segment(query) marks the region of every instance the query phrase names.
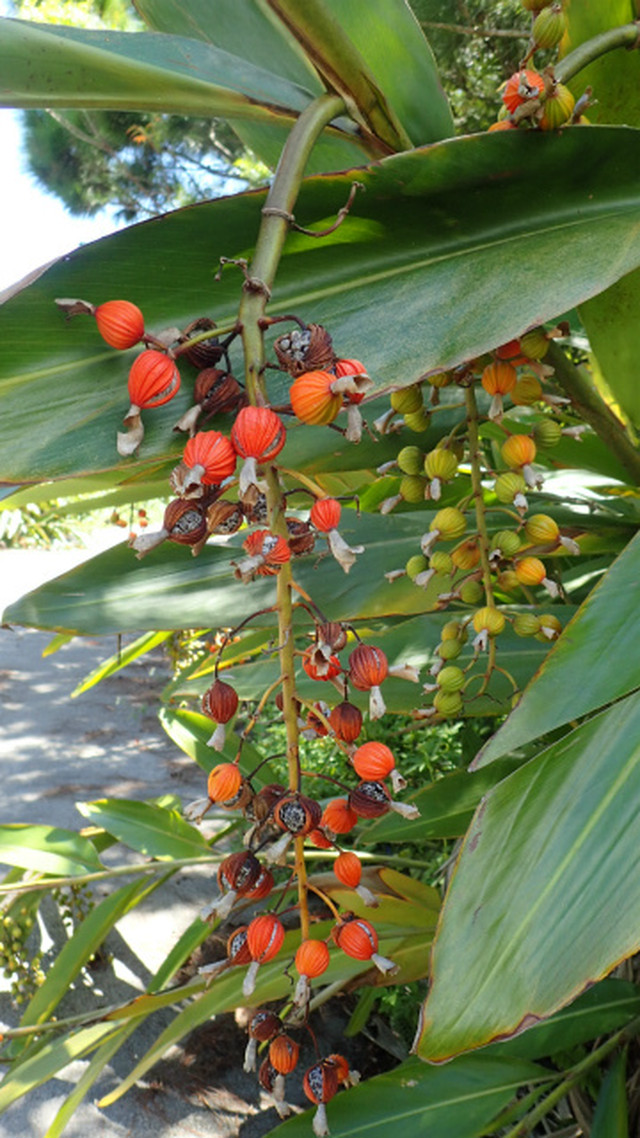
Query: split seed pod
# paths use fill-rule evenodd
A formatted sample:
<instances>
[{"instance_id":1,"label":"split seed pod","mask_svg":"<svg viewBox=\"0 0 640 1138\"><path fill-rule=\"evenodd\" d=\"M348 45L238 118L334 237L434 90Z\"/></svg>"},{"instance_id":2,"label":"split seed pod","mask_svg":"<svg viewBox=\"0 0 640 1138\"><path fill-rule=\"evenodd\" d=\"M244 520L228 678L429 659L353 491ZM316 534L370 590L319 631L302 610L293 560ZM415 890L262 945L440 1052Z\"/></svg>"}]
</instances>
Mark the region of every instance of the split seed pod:
<instances>
[{"instance_id":1,"label":"split seed pod","mask_svg":"<svg viewBox=\"0 0 640 1138\"><path fill-rule=\"evenodd\" d=\"M222 751L224 747L225 737L224 725L228 723L236 713L239 701L235 689L230 685L216 678L213 684L203 695L201 705L203 713L218 724L216 729L208 741L208 744L218 751Z\"/></svg>"},{"instance_id":2,"label":"split seed pod","mask_svg":"<svg viewBox=\"0 0 640 1138\"><path fill-rule=\"evenodd\" d=\"M342 407L342 395L333 391L332 386L336 377L329 371L320 370L306 372L298 377L291 387L289 393L293 412L300 421L312 425L325 425L331 423L336 417Z\"/></svg>"},{"instance_id":3,"label":"split seed pod","mask_svg":"<svg viewBox=\"0 0 640 1138\"><path fill-rule=\"evenodd\" d=\"M257 1043L271 1041L280 1031L282 1026L278 1016L272 1011L260 1009L254 1015L249 1024L248 1029L249 1040L246 1048L243 1068L245 1072L249 1073L256 1070Z\"/></svg>"},{"instance_id":4,"label":"split seed pod","mask_svg":"<svg viewBox=\"0 0 640 1138\"><path fill-rule=\"evenodd\" d=\"M336 378L330 389L335 393L341 393L347 410L347 419L346 440L352 442L359 442L362 435L363 419L358 406L369 389L373 387L373 383L361 361L354 359L338 359L335 364L334 370Z\"/></svg>"},{"instance_id":5,"label":"split seed pod","mask_svg":"<svg viewBox=\"0 0 640 1138\"><path fill-rule=\"evenodd\" d=\"M544 78L538 73L529 69L521 69L510 77L504 88L502 99L509 112L512 113L523 103L539 97L544 91Z\"/></svg>"},{"instance_id":6,"label":"split seed pod","mask_svg":"<svg viewBox=\"0 0 640 1138\"><path fill-rule=\"evenodd\" d=\"M335 359L330 335L322 325L312 323L303 328L295 328L290 332L279 336L274 343L274 348L278 361L282 368L295 378L306 372L328 369L333 366Z\"/></svg>"},{"instance_id":7,"label":"split seed pod","mask_svg":"<svg viewBox=\"0 0 640 1138\"><path fill-rule=\"evenodd\" d=\"M166 506L161 530L138 534L130 543L139 560L152 549L166 540L191 546L194 553L198 553L209 535L205 502L183 499L175 499Z\"/></svg>"},{"instance_id":8,"label":"split seed pod","mask_svg":"<svg viewBox=\"0 0 640 1138\"><path fill-rule=\"evenodd\" d=\"M123 422L128 429L126 433L117 432L117 451L122 456L129 456L137 450L144 435L144 429L140 415L141 409L157 407L167 402L176 395L180 387L180 376L174 361L165 353L151 349L142 352L134 362L129 372L128 391L131 405Z\"/></svg>"},{"instance_id":9,"label":"split seed pod","mask_svg":"<svg viewBox=\"0 0 640 1138\"><path fill-rule=\"evenodd\" d=\"M339 675L342 669L339 659L335 655L331 655L328 659L323 653L318 652L315 646L306 650L302 658L303 669L311 679L321 681L329 681Z\"/></svg>"},{"instance_id":10,"label":"split seed pod","mask_svg":"<svg viewBox=\"0 0 640 1138\"><path fill-rule=\"evenodd\" d=\"M369 715L372 720L379 718L385 713L386 707L380 689L380 685L388 675L388 664L386 656L381 649L367 645L359 644L349 657L349 678L352 684L358 691L370 691L369 706Z\"/></svg>"},{"instance_id":11,"label":"split seed pod","mask_svg":"<svg viewBox=\"0 0 640 1138\"><path fill-rule=\"evenodd\" d=\"M350 791L348 799L351 809L360 817L369 819L382 816L391 810L399 814L409 820L413 820L419 817L419 811L414 805L400 802L392 799L384 783L378 780L362 780L358 786Z\"/></svg>"},{"instance_id":12,"label":"split seed pod","mask_svg":"<svg viewBox=\"0 0 640 1138\"><path fill-rule=\"evenodd\" d=\"M290 560L291 552L288 544L285 539L278 535L273 534L268 530L258 530L248 536L243 543L243 548L248 552L249 556L236 564L234 576L245 584L256 575L269 576L277 573L281 565Z\"/></svg>"},{"instance_id":13,"label":"split seed pod","mask_svg":"<svg viewBox=\"0 0 640 1138\"><path fill-rule=\"evenodd\" d=\"M201 370L196 378L194 389L194 405L187 410L174 427L175 431L187 431L193 435L197 421L202 413L207 419L213 415L236 411L247 404L247 396L234 376L221 369L208 367Z\"/></svg>"},{"instance_id":14,"label":"split seed pod","mask_svg":"<svg viewBox=\"0 0 640 1138\"><path fill-rule=\"evenodd\" d=\"M397 966L390 960L378 954L378 937L374 927L365 919L352 916L342 920L332 931L332 937L337 946L352 958L360 960L371 960L380 971L387 974L397 970Z\"/></svg>"},{"instance_id":15,"label":"split seed pod","mask_svg":"<svg viewBox=\"0 0 640 1138\"><path fill-rule=\"evenodd\" d=\"M189 323L180 339L181 344L185 346L182 352L193 366L200 369L211 368L221 359L223 353L218 337L214 335L216 324L210 317L200 317ZM205 332L212 332L211 337L190 345L189 341Z\"/></svg>"},{"instance_id":16,"label":"split seed pod","mask_svg":"<svg viewBox=\"0 0 640 1138\"><path fill-rule=\"evenodd\" d=\"M246 894L260 877L262 866L254 854L249 851L243 851L238 853L231 854L220 863L217 873L217 880L220 891L220 897L202 910L200 915L202 920L207 920L215 915L221 919L225 918L231 910L237 898Z\"/></svg>"},{"instance_id":17,"label":"split seed pod","mask_svg":"<svg viewBox=\"0 0 640 1138\"><path fill-rule=\"evenodd\" d=\"M247 406L240 411L234 423L231 434L231 440L238 455L245 460L240 474L239 483L240 496L244 497L251 486L255 486L257 482L257 465L273 461L283 448L286 438L286 430L279 416L269 408Z\"/></svg>"},{"instance_id":18,"label":"split seed pod","mask_svg":"<svg viewBox=\"0 0 640 1138\"><path fill-rule=\"evenodd\" d=\"M173 470L170 481L172 488L181 495L192 496L202 492L202 486L211 485L219 485L233 474L236 466L236 454L232 445L227 437L218 431L200 431L190 438L186 445L181 463Z\"/></svg>"},{"instance_id":19,"label":"split seed pod","mask_svg":"<svg viewBox=\"0 0 640 1138\"><path fill-rule=\"evenodd\" d=\"M317 1138L323 1138L330 1133L327 1121L326 1104L338 1091L338 1077L335 1066L327 1060L320 1060L306 1071L303 1081L304 1092L310 1101L317 1104L317 1110L312 1123L313 1131Z\"/></svg>"},{"instance_id":20,"label":"split seed pod","mask_svg":"<svg viewBox=\"0 0 640 1138\"><path fill-rule=\"evenodd\" d=\"M310 994L309 980L322 975L326 970L330 961L330 955L328 947L324 940L306 939L300 945L295 956L295 967L299 973L299 977L294 996L294 1003L299 1006L303 1006L308 1002Z\"/></svg>"}]
</instances>

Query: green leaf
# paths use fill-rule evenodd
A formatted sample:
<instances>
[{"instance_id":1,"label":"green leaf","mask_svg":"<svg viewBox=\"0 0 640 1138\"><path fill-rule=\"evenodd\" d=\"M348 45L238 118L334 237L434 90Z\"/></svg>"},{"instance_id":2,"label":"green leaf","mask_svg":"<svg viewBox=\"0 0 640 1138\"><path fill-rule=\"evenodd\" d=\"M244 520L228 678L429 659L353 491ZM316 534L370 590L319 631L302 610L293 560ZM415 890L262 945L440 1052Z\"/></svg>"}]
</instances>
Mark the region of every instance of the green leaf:
<instances>
[{"instance_id":1,"label":"green leaf","mask_svg":"<svg viewBox=\"0 0 640 1138\"><path fill-rule=\"evenodd\" d=\"M213 731L213 724L210 719L199 713L180 707L163 706L159 713L159 721L169 737L180 749L197 763L206 774L220 761L232 761L237 757L238 738L230 731L226 748L220 754L206 744ZM250 774L261 763L263 756L248 742L243 745L241 759L239 764L243 774ZM257 788L268 783L277 781L276 775L271 764L265 763L251 780Z\"/></svg>"},{"instance_id":2,"label":"green leaf","mask_svg":"<svg viewBox=\"0 0 640 1138\"><path fill-rule=\"evenodd\" d=\"M288 237L270 312L294 312L330 327L337 350L363 358L379 387L410 383L432 370L471 358L596 293L640 264L640 132L628 128L581 128L554 135L520 132L464 137L389 158L356 174L365 186L341 227L320 243L297 233ZM125 385L130 358L103 347L92 321L81 317L66 327L52 302L55 296L79 296L98 302L110 296L125 296L141 306L152 332L169 325L182 327L214 304L217 321L234 322L241 288L237 275L229 268L215 286L212 279L220 256L250 256L265 196L250 194L203 204L127 230L79 250L49 269L27 290L11 298L1 308L0 406L4 428L0 442L0 478L13 482L85 472L114 469L114 482L144 479L169 470L181 447L171 428L190 401L187 365L182 390L174 401L145 416L146 432L140 457L124 462L117 460L114 437L128 406ZM301 223L327 224L346 201L352 182L351 173L306 180L295 210ZM335 444L335 432L305 428L289 432L303 450L318 436ZM282 377L269 377L269 390L275 403L287 391ZM149 264L171 266L171 288L163 272L149 273ZM357 458L363 445L338 449ZM456 319L452 322L450 296L456 296ZM52 384L67 396L52 400ZM384 443L378 447L379 462L387 457ZM543 187L531 200L530 185ZM545 290L532 285L544 276Z\"/></svg>"},{"instance_id":3,"label":"green leaf","mask_svg":"<svg viewBox=\"0 0 640 1138\"><path fill-rule=\"evenodd\" d=\"M150 883L145 879L135 881L117 890L94 907L76 928L72 936L60 950L43 983L29 1003L20 1022L20 1026L42 1023L49 1018L82 968L100 945L109 931L118 920L158 886L159 880ZM10 1049L12 1055L19 1054L27 1044L23 1038L13 1040ZM28 1061L13 1067L7 1079L14 1080ZM0 1087L0 1111L2 1106L6 1082L6 1078ZM18 1082L25 1077L22 1073Z\"/></svg>"},{"instance_id":4,"label":"green leaf","mask_svg":"<svg viewBox=\"0 0 640 1138\"><path fill-rule=\"evenodd\" d=\"M138 1026L137 1024L127 1024L111 1032L106 1041L100 1045L76 1082L72 1091L65 1099L48 1128L43 1138L60 1138L69 1121L106 1065Z\"/></svg>"},{"instance_id":5,"label":"green leaf","mask_svg":"<svg viewBox=\"0 0 640 1138\"><path fill-rule=\"evenodd\" d=\"M616 560L569 623L509 718L477 756L472 765L475 769L513 751L526 743L630 693L640 687L640 664L637 651L640 623L634 598L638 591L637 559L640 548L640 535L637 535Z\"/></svg>"},{"instance_id":6,"label":"green leaf","mask_svg":"<svg viewBox=\"0 0 640 1138\"><path fill-rule=\"evenodd\" d=\"M556 1013L547 1020L535 1024L519 1035L502 1043L493 1044L483 1053L497 1055L504 1055L535 1060L560 1053L564 1054L589 1041L614 1032L629 1023L640 1014L640 993L636 985L619 979L607 978L587 990L568 1006Z\"/></svg>"},{"instance_id":7,"label":"green leaf","mask_svg":"<svg viewBox=\"0 0 640 1138\"><path fill-rule=\"evenodd\" d=\"M215 115L271 120L283 114L290 122L312 99L311 93L269 71L207 44L180 36L161 36L144 33L104 32L1 18L0 27L0 66L4 75L0 105L7 107L102 107L162 111L209 117Z\"/></svg>"},{"instance_id":8,"label":"green leaf","mask_svg":"<svg viewBox=\"0 0 640 1138\"><path fill-rule=\"evenodd\" d=\"M69 1035L57 1038L45 1044L33 1055L10 1071L4 1078L0 1087L0 1113L4 1112L13 1102L45 1082L75 1059L80 1058L111 1037L119 1030L110 1023L98 1023Z\"/></svg>"},{"instance_id":9,"label":"green leaf","mask_svg":"<svg viewBox=\"0 0 640 1138\"><path fill-rule=\"evenodd\" d=\"M640 273L637 269L612 285L601 294L580 306L580 315L588 335L591 346L610 392L625 414L636 428L640 428L640 398L637 380L637 362L640 349L640 336L635 316L640 298Z\"/></svg>"},{"instance_id":10,"label":"green leaf","mask_svg":"<svg viewBox=\"0 0 640 1138\"><path fill-rule=\"evenodd\" d=\"M466 832L475 810L484 794L494 785L513 770L513 762L494 763L488 769L471 774L466 771L459 771L446 775L406 798L420 810L420 817L412 822L391 813L366 826L359 834L359 842L366 845L388 842L417 842L462 836Z\"/></svg>"},{"instance_id":11,"label":"green leaf","mask_svg":"<svg viewBox=\"0 0 640 1138\"><path fill-rule=\"evenodd\" d=\"M442 1068L427 1067L416 1058L409 1059L393 1070L369 1080L330 1101L327 1109L332 1138L386 1138L394 1128L415 1138L479 1138L499 1112L511 1102L522 1084L545 1079L544 1069L521 1060L494 1059L487 1056L470 1056L458 1059ZM277 1127L272 1133L280 1138L309 1138L312 1112L306 1112Z\"/></svg>"},{"instance_id":12,"label":"green leaf","mask_svg":"<svg viewBox=\"0 0 640 1138\"><path fill-rule=\"evenodd\" d=\"M492 788L483 800L466 835L444 907L432 957L432 987L424 1007L418 1049L424 1059L440 1062L455 1054L519 1032L556 1011L638 949L640 942L640 867L633 828L640 788L640 701L630 696L578 728ZM496 857L497 848L506 850L505 857Z\"/></svg>"},{"instance_id":13,"label":"green leaf","mask_svg":"<svg viewBox=\"0 0 640 1138\"><path fill-rule=\"evenodd\" d=\"M78 696L87 691L109 676L114 674L154 648L165 643L172 636L171 632L160 631L153 633L147 633L122 648L106 660L103 661L84 678L76 687L71 694L72 698Z\"/></svg>"},{"instance_id":14,"label":"green leaf","mask_svg":"<svg viewBox=\"0 0 640 1138\"><path fill-rule=\"evenodd\" d=\"M102 827L130 848L150 857L169 860L201 856L210 852L208 844L200 832L188 823L174 810L169 810L148 803L124 799L103 799L90 802L76 803L78 811L91 822Z\"/></svg>"},{"instance_id":15,"label":"green leaf","mask_svg":"<svg viewBox=\"0 0 640 1138\"><path fill-rule=\"evenodd\" d=\"M598 1098L590 1130L590 1138L629 1138L629 1116L627 1100L626 1078L627 1052L626 1049L616 1056L603 1081Z\"/></svg>"},{"instance_id":16,"label":"green leaf","mask_svg":"<svg viewBox=\"0 0 640 1138\"><path fill-rule=\"evenodd\" d=\"M14 823L0 825L0 862L20 867L51 876L78 876L104 869L91 842L74 832L48 825L24 824Z\"/></svg>"}]
</instances>

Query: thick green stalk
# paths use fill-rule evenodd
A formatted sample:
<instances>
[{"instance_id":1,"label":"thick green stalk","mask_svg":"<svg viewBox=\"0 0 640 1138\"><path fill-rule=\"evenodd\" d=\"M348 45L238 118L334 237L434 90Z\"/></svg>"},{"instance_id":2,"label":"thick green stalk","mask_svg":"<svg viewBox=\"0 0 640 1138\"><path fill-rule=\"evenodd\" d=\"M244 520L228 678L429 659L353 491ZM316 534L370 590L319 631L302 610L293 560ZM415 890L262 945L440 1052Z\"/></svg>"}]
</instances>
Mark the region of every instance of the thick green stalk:
<instances>
[{"instance_id":1,"label":"thick green stalk","mask_svg":"<svg viewBox=\"0 0 640 1138\"><path fill-rule=\"evenodd\" d=\"M583 69L603 55L615 49L624 48L630 49L637 48L640 41L640 27L638 23L630 23L618 27L612 28L582 43L560 61L554 69L555 77L559 82L566 83Z\"/></svg>"},{"instance_id":2,"label":"thick green stalk","mask_svg":"<svg viewBox=\"0 0 640 1138\"><path fill-rule=\"evenodd\" d=\"M245 375L248 395L252 403L259 404L265 401L263 377L265 362L263 321L307 160L318 137L328 123L345 110L343 99L327 93L314 101L301 115L285 144L265 206L253 260L247 272L239 314L245 359ZM292 577L290 563L281 566L277 579L278 643L282 681L283 715L286 730L289 785L292 791L299 790L299 736L295 695L294 641L292 623ZM282 490L275 469L269 468L266 473L269 526L272 532L287 537ZM302 938L307 939L309 932L306 877L302 838L295 838L295 853Z\"/></svg>"},{"instance_id":3,"label":"thick green stalk","mask_svg":"<svg viewBox=\"0 0 640 1138\"><path fill-rule=\"evenodd\" d=\"M589 424L620 462L631 478L634 484L640 483L640 454L630 439L622 423L610 409L598 393L592 381L582 368L575 366L558 345L550 343L545 359L554 369L557 380L571 399L573 407L585 422Z\"/></svg>"}]
</instances>

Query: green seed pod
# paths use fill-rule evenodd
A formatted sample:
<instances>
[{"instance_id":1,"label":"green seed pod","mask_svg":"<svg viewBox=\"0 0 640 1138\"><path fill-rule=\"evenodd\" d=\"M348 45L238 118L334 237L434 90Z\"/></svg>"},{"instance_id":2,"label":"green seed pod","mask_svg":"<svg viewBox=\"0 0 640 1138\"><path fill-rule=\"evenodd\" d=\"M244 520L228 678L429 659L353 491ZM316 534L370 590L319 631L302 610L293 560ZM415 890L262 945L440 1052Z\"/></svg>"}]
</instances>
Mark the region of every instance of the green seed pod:
<instances>
[{"instance_id":1,"label":"green seed pod","mask_svg":"<svg viewBox=\"0 0 640 1138\"><path fill-rule=\"evenodd\" d=\"M465 680L465 675L461 668L454 665L448 665L441 669L436 678L436 682L438 686L442 691L451 692L457 692L464 686Z\"/></svg>"},{"instance_id":2,"label":"green seed pod","mask_svg":"<svg viewBox=\"0 0 640 1138\"><path fill-rule=\"evenodd\" d=\"M458 461L455 454L451 451L443 448L437 448L427 454L424 460L424 471L429 479L437 478L443 481L447 481L455 477L458 469Z\"/></svg>"},{"instance_id":3,"label":"green seed pod","mask_svg":"<svg viewBox=\"0 0 640 1138\"><path fill-rule=\"evenodd\" d=\"M523 353L528 359L535 360L541 360L547 353L549 346L549 342L542 327L537 327L523 334L520 338L520 345Z\"/></svg>"},{"instance_id":4,"label":"green seed pod","mask_svg":"<svg viewBox=\"0 0 640 1138\"><path fill-rule=\"evenodd\" d=\"M527 488L524 477L520 474L513 472L508 472L498 476L495 482L494 489L497 497L499 501L505 504L512 503L518 494L524 494Z\"/></svg>"},{"instance_id":5,"label":"green seed pod","mask_svg":"<svg viewBox=\"0 0 640 1138\"><path fill-rule=\"evenodd\" d=\"M438 646L437 651L438 656L443 660L447 661L455 659L459 656L462 649L462 641L455 639L443 640Z\"/></svg>"},{"instance_id":6,"label":"green seed pod","mask_svg":"<svg viewBox=\"0 0 640 1138\"><path fill-rule=\"evenodd\" d=\"M412 580L428 568L428 559L421 554L416 554L408 559L405 567L407 575Z\"/></svg>"},{"instance_id":7,"label":"green seed pod","mask_svg":"<svg viewBox=\"0 0 640 1138\"><path fill-rule=\"evenodd\" d=\"M541 399L542 395L542 387L537 377L532 373L524 373L517 381L515 386L510 393L510 399L514 405L529 406Z\"/></svg>"},{"instance_id":8,"label":"green seed pod","mask_svg":"<svg viewBox=\"0 0 640 1138\"><path fill-rule=\"evenodd\" d=\"M495 533L491 541L491 549L499 550L502 555L508 558L512 557L517 553L521 546L520 536L515 531L507 530L502 530Z\"/></svg>"},{"instance_id":9,"label":"green seed pod","mask_svg":"<svg viewBox=\"0 0 640 1138\"><path fill-rule=\"evenodd\" d=\"M445 623L441 632L441 637L443 641L453 639L459 639L464 643L467 638L467 624L459 621L452 620Z\"/></svg>"},{"instance_id":10,"label":"green seed pod","mask_svg":"<svg viewBox=\"0 0 640 1138\"><path fill-rule=\"evenodd\" d=\"M540 127L544 130L554 130L565 124L572 116L575 105L575 100L569 89L560 83L556 83L552 91L545 100L542 116L540 120Z\"/></svg>"},{"instance_id":11,"label":"green seed pod","mask_svg":"<svg viewBox=\"0 0 640 1138\"><path fill-rule=\"evenodd\" d=\"M397 456L397 464L401 472L406 475L415 476L419 475L423 473L424 452L419 447L410 445L402 448Z\"/></svg>"},{"instance_id":12,"label":"green seed pod","mask_svg":"<svg viewBox=\"0 0 640 1138\"><path fill-rule=\"evenodd\" d=\"M546 544L557 543L560 531L558 526L554 519L547 515L541 514L534 514L529 517L525 524L525 534L528 540L534 544Z\"/></svg>"},{"instance_id":13,"label":"green seed pod","mask_svg":"<svg viewBox=\"0 0 640 1138\"><path fill-rule=\"evenodd\" d=\"M466 529L466 520L465 516L461 511L454 507L445 507L436 513L429 527L432 532L437 530L441 538L445 540L452 540L461 537L464 533Z\"/></svg>"},{"instance_id":14,"label":"green seed pod","mask_svg":"<svg viewBox=\"0 0 640 1138\"><path fill-rule=\"evenodd\" d=\"M546 418L535 424L533 432L534 440L537 446L547 449L554 447L559 443L562 437L562 429L560 425L557 421L550 418Z\"/></svg>"},{"instance_id":15,"label":"green seed pod","mask_svg":"<svg viewBox=\"0 0 640 1138\"><path fill-rule=\"evenodd\" d=\"M505 617L502 611L491 606L486 606L474 612L473 623L476 633L487 631L490 636L497 636L503 631L505 624Z\"/></svg>"},{"instance_id":16,"label":"green seed pod","mask_svg":"<svg viewBox=\"0 0 640 1138\"><path fill-rule=\"evenodd\" d=\"M453 562L450 554L443 551L435 551L429 559L429 568L433 569L437 575L447 575L451 573L453 569Z\"/></svg>"},{"instance_id":17,"label":"green seed pod","mask_svg":"<svg viewBox=\"0 0 640 1138\"><path fill-rule=\"evenodd\" d=\"M520 587L520 582L515 571L508 569L497 575L496 584L505 592L511 592Z\"/></svg>"},{"instance_id":18,"label":"green seed pod","mask_svg":"<svg viewBox=\"0 0 640 1138\"><path fill-rule=\"evenodd\" d=\"M404 422L407 428L415 433L423 433L429 425L430 421L430 415L423 407L417 411L404 414Z\"/></svg>"},{"instance_id":19,"label":"green seed pod","mask_svg":"<svg viewBox=\"0 0 640 1138\"><path fill-rule=\"evenodd\" d=\"M453 382L451 374L447 370L428 377L428 381L434 388L443 388L449 386Z\"/></svg>"},{"instance_id":20,"label":"green seed pod","mask_svg":"<svg viewBox=\"0 0 640 1138\"><path fill-rule=\"evenodd\" d=\"M483 591L482 587L478 581L473 580L464 582L460 590L460 598L464 603L473 605L477 604L483 598Z\"/></svg>"},{"instance_id":21,"label":"green seed pod","mask_svg":"<svg viewBox=\"0 0 640 1138\"><path fill-rule=\"evenodd\" d=\"M558 638L562 631L562 626L560 621L552 614L542 614L539 616L540 626L540 630L535 639L549 644Z\"/></svg>"},{"instance_id":22,"label":"green seed pod","mask_svg":"<svg viewBox=\"0 0 640 1138\"><path fill-rule=\"evenodd\" d=\"M425 497L425 491L427 483L425 478L418 476L405 475L402 479L399 488L399 492L404 500L408 503L416 504L423 501Z\"/></svg>"},{"instance_id":23,"label":"green seed pod","mask_svg":"<svg viewBox=\"0 0 640 1138\"><path fill-rule=\"evenodd\" d=\"M535 636L540 630L540 619L532 613L519 613L514 618L512 622L512 626L515 633L521 637Z\"/></svg>"},{"instance_id":24,"label":"green seed pod","mask_svg":"<svg viewBox=\"0 0 640 1138\"><path fill-rule=\"evenodd\" d=\"M532 36L536 45L544 49L550 49L556 46L562 38L567 28L567 19L560 4L554 4L544 8L535 19L532 28Z\"/></svg>"},{"instance_id":25,"label":"green seed pod","mask_svg":"<svg viewBox=\"0 0 640 1138\"><path fill-rule=\"evenodd\" d=\"M398 390L391 393L390 398L391 407L398 413L403 415L419 411L423 405L423 396L421 387L418 385L411 385Z\"/></svg>"},{"instance_id":26,"label":"green seed pod","mask_svg":"<svg viewBox=\"0 0 640 1138\"><path fill-rule=\"evenodd\" d=\"M440 716L447 717L458 715L462 711L463 705L462 697L459 692L449 692L440 690L435 693L433 701L433 705Z\"/></svg>"}]
</instances>

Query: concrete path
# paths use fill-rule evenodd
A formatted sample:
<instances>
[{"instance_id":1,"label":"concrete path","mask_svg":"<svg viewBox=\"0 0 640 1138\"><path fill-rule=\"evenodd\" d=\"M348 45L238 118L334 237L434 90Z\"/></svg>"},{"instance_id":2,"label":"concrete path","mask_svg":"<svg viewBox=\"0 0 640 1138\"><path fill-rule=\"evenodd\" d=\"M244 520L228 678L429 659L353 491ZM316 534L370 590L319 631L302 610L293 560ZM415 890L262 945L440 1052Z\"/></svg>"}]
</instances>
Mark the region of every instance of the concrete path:
<instances>
[{"instance_id":1,"label":"concrete path","mask_svg":"<svg viewBox=\"0 0 640 1138\"><path fill-rule=\"evenodd\" d=\"M115 638L77 639L53 655L43 656L52 635L31 630L2 628L0 632L0 767L3 793L0 797L0 822L44 822L76 830L85 824L74 803L108 795L140 799L177 792L186 802L203 794L202 772L164 734L156 718L159 693L168 676L161 656L145 658L72 701L71 693L80 680L115 649ZM154 1074L106 1111L93 1104L125 1075L172 1016L145 1022L113 1060L63 1133L71 1138L251 1138L270 1132L279 1121L252 1077L244 1075L236 1061L237 1038L227 1016L206 1030L202 1040L210 1058L205 1075L190 1080L185 1062L195 1075L199 1057L175 1053L172 1064L165 1064L161 1088L154 1085ZM113 962L81 978L66 999L69 1012L128 999L142 991L148 978L211 894L211 869L180 872L155 895L123 919L107 944ZM88 1063L75 1062L58 1077L14 1104L0 1119L0 1138L42 1138L62 1102ZM0 551L0 610L21 594L68 569L88 555L80 551L47 552ZM0 1020L14 1025L20 1017L5 987L0 996ZM41 930L45 948L51 935L55 943L63 933L53 925ZM107 884L96 889L97 900L111 891Z\"/></svg>"}]
</instances>

